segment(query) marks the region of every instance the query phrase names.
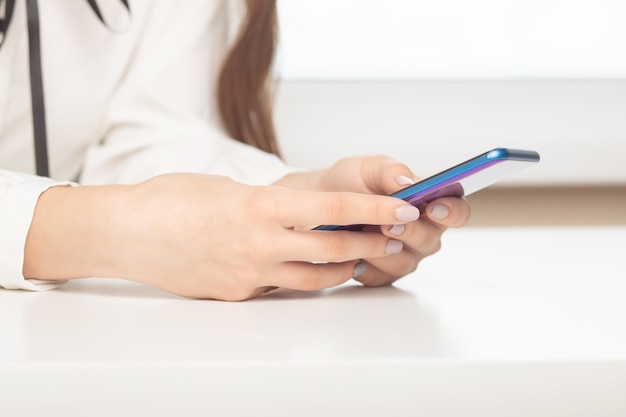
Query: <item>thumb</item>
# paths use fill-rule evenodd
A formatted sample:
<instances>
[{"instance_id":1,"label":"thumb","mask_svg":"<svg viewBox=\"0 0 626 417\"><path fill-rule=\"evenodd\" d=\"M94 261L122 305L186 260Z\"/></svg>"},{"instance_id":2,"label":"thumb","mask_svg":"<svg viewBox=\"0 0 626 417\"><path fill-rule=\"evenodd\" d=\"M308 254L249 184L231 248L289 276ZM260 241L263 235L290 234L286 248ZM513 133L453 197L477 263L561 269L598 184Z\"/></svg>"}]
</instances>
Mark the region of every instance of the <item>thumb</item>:
<instances>
[{"instance_id":1,"label":"thumb","mask_svg":"<svg viewBox=\"0 0 626 417\"><path fill-rule=\"evenodd\" d=\"M363 174L366 184L370 191L376 194L390 194L415 183L418 179L407 166L389 157L378 156L367 159L362 166Z\"/></svg>"}]
</instances>

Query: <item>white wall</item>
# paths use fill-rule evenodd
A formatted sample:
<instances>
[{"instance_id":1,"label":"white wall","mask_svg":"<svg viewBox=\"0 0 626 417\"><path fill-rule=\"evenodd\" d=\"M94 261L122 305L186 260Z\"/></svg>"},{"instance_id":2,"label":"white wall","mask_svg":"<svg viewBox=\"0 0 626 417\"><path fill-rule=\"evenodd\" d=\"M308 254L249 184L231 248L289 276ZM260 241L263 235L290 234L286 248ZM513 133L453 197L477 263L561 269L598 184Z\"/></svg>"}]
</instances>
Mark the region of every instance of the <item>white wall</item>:
<instances>
[{"instance_id":1,"label":"white wall","mask_svg":"<svg viewBox=\"0 0 626 417\"><path fill-rule=\"evenodd\" d=\"M277 122L286 158L292 164L308 167L323 167L346 155L384 153L408 163L419 175L426 176L489 149L502 146L536 149L543 155L541 164L512 178L509 183L541 185L568 184L626 184L626 0L315 0L279 0L281 39L277 71L283 81L277 95Z\"/></svg>"},{"instance_id":2,"label":"white wall","mask_svg":"<svg viewBox=\"0 0 626 417\"><path fill-rule=\"evenodd\" d=\"M291 80L356 80L529 79L605 79L626 77L626 0L336 0L284 0L278 2L281 25L281 63L279 71L283 78Z\"/></svg>"},{"instance_id":3,"label":"white wall","mask_svg":"<svg viewBox=\"0 0 626 417\"><path fill-rule=\"evenodd\" d=\"M543 155L541 164L511 178L509 184L553 185L558 184L626 184L626 81L461 82L310 82L285 81L278 89L276 120L284 154L288 162L294 165L313 168L326 166L343 156L383 153L407 163L418 175L426 176L491 148L500 146L536 149Z\"/></svg>"}]
</instances>

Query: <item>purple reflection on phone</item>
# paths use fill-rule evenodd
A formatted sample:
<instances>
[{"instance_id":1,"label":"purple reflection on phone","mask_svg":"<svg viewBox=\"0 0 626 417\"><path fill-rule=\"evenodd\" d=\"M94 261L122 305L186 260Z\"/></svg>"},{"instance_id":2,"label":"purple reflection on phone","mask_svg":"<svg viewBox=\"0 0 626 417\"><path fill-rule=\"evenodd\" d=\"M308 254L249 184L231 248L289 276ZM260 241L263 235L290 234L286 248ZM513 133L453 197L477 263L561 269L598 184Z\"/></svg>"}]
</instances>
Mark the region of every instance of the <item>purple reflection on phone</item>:
<instances>
[{"instance_id":1,"label":"purple reflection on phone","mask_svg":"<svg viewBox=\"0 0 626 417\"><path fill-rule=\"evenodd\" d=\"M418 192L414 195L404 198L404 200L408 202L414 206L418 207L421 212L423 212L428 204L432 201L439 198L448 197L464 197L464 191L463 186L459 183L454 183L449 185L430 193Z\"/></svg>"}]
</instances>

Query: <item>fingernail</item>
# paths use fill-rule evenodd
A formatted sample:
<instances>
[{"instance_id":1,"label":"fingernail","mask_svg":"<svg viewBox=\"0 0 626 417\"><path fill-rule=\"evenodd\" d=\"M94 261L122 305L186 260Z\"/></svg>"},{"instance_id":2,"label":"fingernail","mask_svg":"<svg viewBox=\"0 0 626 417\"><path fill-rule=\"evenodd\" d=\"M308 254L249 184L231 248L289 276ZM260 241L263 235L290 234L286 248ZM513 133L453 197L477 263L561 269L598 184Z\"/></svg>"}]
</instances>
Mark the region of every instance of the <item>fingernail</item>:
<instances>
[{"instance_id":1,"label":"fingernail","mask_svg":"<svg viewBox=\"0 0 626 417\"><path fill-rule=\"evenodd\" d=\"M428 206L428 216L435 219L439 220L443 220L447 217L449 213L449 209L446 205L438 203L436 203Z\"/></svg>"},{"instance_id":2,"label":"fingernail","mask_svg":"<svg viewBox=\"0 0 626 417\"><path fill-rule=\"evenodd\" d=\"M393 235L401 235L404 231L405 230L405 226L403 225L394 225L388 229L388 233L392 234Z\"/></svg>"},{"instance_id":3,"label":"fingernail","mask_svg":"<svg viewBox=\"0 0 626 417\"><path fill-rule=\"evenodd\" d=\"M392 255L390 254L395 254L401 252L403 248L403 242L399 240L393 239L389 239L387 242L385 250L385 254Z\"/></svg>"},{"instance_id":4,"label":"fingernail","mask_svg":"<svg viewBox=\"0 0 626 417\"><path fill-rule=\"evenodd\" d=\"M404 176L401 175L401 176L396 177L396 181L401 185L411 185L415 183L411 178Z\"/></svg>"},{"instance_id":5,"label":"fingernail","mask_svg":"<svg viewBox=\"0 0 626 417\"><path fill-rule=\"evenodd\" d=\"M420 215L419 209L416 207L410 205L407 205L396 208L395 212L395 216L397 220L403 222L407 222L414 221L418 219Z\"/></svg>"},{"instance_id":6,"label":"fingernail","mask_svg":"<svg viewBox=\"0 0 626 417\"><path fill-rule=\"evenodd\" d=\"M358 262L355 266L353 271L352 278L356 278L360 276L367 269L367 265L363 262Z\"/></svg>"}]
</instances>

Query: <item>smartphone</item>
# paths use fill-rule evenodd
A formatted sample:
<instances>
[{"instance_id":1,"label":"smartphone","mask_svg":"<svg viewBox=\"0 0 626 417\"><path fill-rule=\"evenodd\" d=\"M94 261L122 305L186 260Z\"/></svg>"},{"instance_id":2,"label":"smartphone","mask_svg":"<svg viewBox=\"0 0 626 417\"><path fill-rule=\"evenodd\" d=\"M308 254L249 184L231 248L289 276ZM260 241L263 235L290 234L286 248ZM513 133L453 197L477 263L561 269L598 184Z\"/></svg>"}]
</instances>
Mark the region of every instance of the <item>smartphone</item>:
<instances>
[{"instance_id":1,"label":"smartphone","mask_svg":"<svg viewBox=\"0 0 626 417\"><path fill-rule=\"evenodd\" d=\"M496 148L407 187L390 195L404 200L419 208L422 213L429 202L442 197L461 197L469 195L494 183L503 178L538 162L541 158L536 151L504 148ZM342 226L332 225L317 226L314 230L349 230L358 231L367 225L346 225Z\"/></svg>"}]
</instances>

